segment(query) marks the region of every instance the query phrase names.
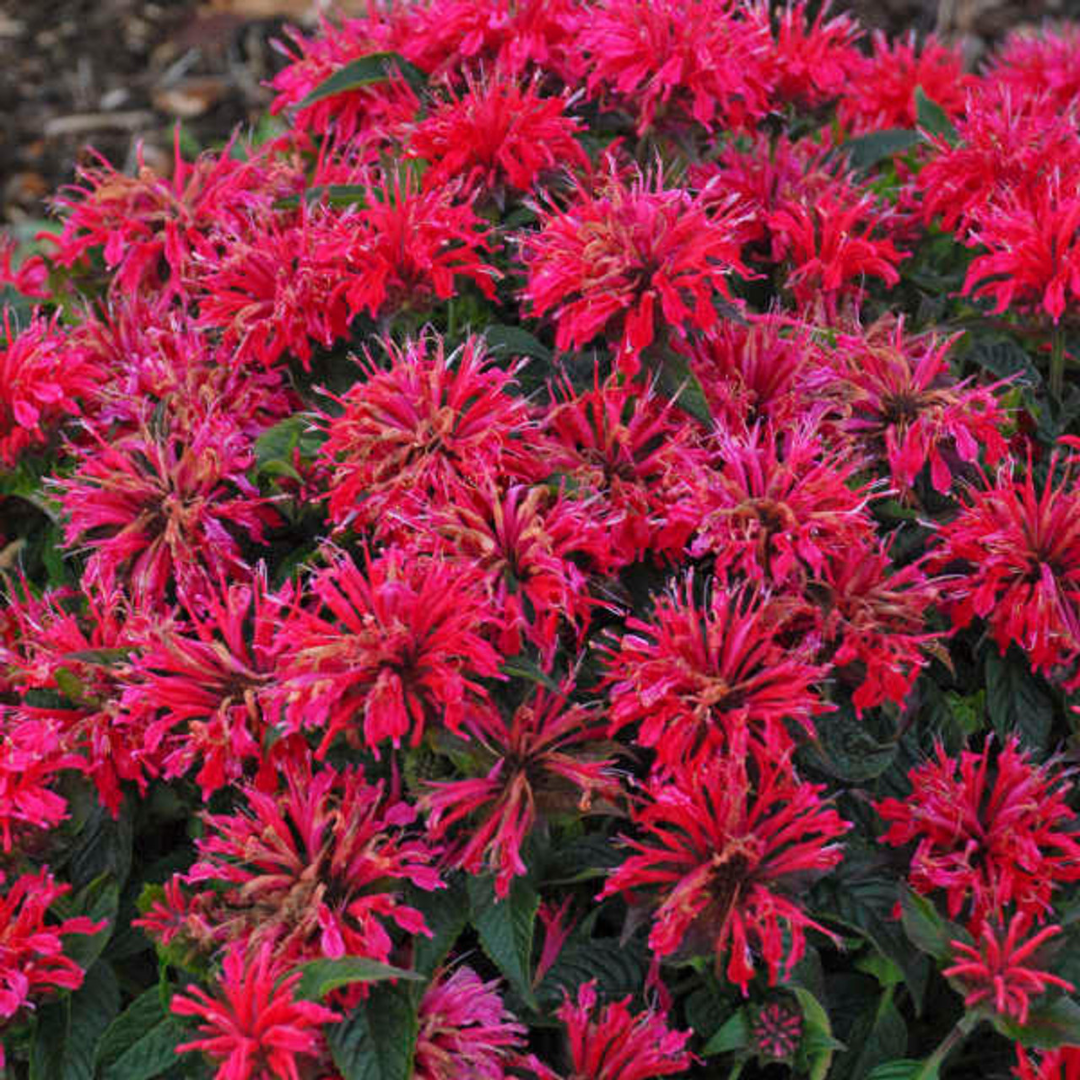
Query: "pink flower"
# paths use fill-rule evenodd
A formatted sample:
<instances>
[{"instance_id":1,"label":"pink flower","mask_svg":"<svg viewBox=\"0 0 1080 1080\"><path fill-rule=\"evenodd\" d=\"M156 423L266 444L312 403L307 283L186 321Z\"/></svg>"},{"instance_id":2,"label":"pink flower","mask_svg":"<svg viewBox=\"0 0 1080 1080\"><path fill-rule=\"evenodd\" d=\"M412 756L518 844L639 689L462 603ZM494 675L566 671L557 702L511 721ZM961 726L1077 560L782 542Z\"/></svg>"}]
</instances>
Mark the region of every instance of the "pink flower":
<instances>
[{"instance_id":1,"label":"pink flower","mask_svg":"<svg viewBox=\"0 0 1080 1080\"><path fill-rule=\"evenodd\" d=\"M291 650L280 662L281 698L286 730L325 729L317 754L323 757L339 733L345 733L349 743L379 752L378 744L389 738L396 748L404 740L418 747L427 724L435 719L456 731L472 706L483 702L486 696L477 679L499 676L500 658L483 634L497 623L496 615L482 591L482 580L477 569L438 557L410 556L392 547L377 558L365 553L363 567L341 556L313 576L310 587L319 606L294 612L283 630L283 640L291 641Z\"/></svg>"},{"instance_id":2,"label":"pink flower","mask_svg":"<svg viewBox=\"0 0 1080 1080\"><path fill-rule=\"evenodd\" d=\"M682 188L666 189L660 176L639 177L628 186L612 171L590 191L580 187L565 210L541 210L541 230L525 238L522 255L529 274L524 296L534 317L550 313L556 322L556 345L561 350L582 348L602 333L619 342L620 368L631 373L638 370L640 353L670 329L692 327L707 331L719 320L713 302L716 297L731 298L726 279L731 270L748 273L740 260L744 211L731 205L707 213L702 195L695 197Z\"/></svg>"},{"instance_id":3,"label":"pink flower","mask_svg":"<svg viewBox=\"0 0 1080 1080\"><path fill-rule=\"evenodd\" d=\"M569 811L588 812L595 797L613 803L623 792L610 760L601 756L606 724L586 707L567 703L566 688L555 694L540 688L515 711L509 723L496 710L477 711L465 724L471 741L460 749L487 770L484 776L445 782L429 782L430 791L421 800L430 813L427 827L435 840L445 838L455 824L470 819L467 827L460 829L445 858L450 865L474 874L496 869L496 896L506 898L513 877L527 872L521 856L521 846L539 818L550 812Z\"/></svg>"},{"instance_id":4,"label":"pink flower","mask_svg":"<svg viewBox=\"0 0 1080 1080\"><path fill-rule=\"evenodd\" d=\"M911 883L921 894L944 888L950 915L955 918L969 903L973 921L978 925L1009 904L1039 919L1049 913L1051 892L1057 883L1080 880L1080 846L1072 830L1076 817L1066 802L1070 786L1062 774L1032 763L1013 735L992 761L989 747L978 753L963 751L958 760L949 757L939 743L935 759L909 772L913 792L904 800L888 798L875 805L878 812L891 825L881 841L897 846L917 841L911 864Z\"/></svg>"},{"instance_id":5,"label":"pink flower","mask_svg":"<svg viewBox=\"0 0 1080 1080\"><path fill-rule=\"evenodd\" d=\"M211 924L216 943L243 942L252 947L272 942L276 958L291 965L321 957L363 956L385 963L391 952L390 923L412 934L429 934L422 914L400 899L405 881L427 891L442 887L431 847L408 832L416 817L413 807L384 792L383 784L368 784L359 768L339 772L327 766L312 774L306 749L297 755L304 763L287 763L282 767L283 787L275 793L243 788L243 804L232 814L206 814L206 834L197 841L198 859L183 879L185 884L214 889L219 898L212 911L196 912Z\"/></svg>"},{"instance_id":6,"label":"pink flower","mask_svg":"<svg viewBox=\"0 0 1080 1080\"><path fill-rule=\"evenodd\" d=\"M536 449L536 423L524 399L515 392L514 368L507 372L495 364L479 338L468 338L460 348L448 352L441 337L426 335L401 347L386 343L390 366L384 370L370 355L361 369L365 377L338 399L343 411L326 421L327 438L320 455L332 471L329 487L330 520L372 527L385 536L411 532L416 508L453 506L490 478L526 480L545 476L545 462Z\"/></svg>"},{"instance_id":7,"label":"pink flower","mask_svg":"<svg viewBox=\"0 0 1080 1080\"><path fill-rule=\"evenodd\" d=\"M219 997L212 997L199 987L189 985L187 993L173 995L171 1009L178 1016L198 1017L202 1022L198 1028L205 1037L177 1045L177 1053L202 1051L221 1064L215 1075L218 1080L300 1080L297 1057L318 1058L326 1052L320 1026L342 1020L342 1016L315 1002L293 1000L293 989L302 977L298 972L285 976L281 966L272 963L272 943L266 942L259 950L252 967L246 959L242 943L233 944L225 954Z\"/></svg>"},{"instance_id":8,"label":"pink flower","mask_svg":"<svg viewBox=\"0 0 1080 1080\"><path fill-rule=\"evenodd\" d=\"M1065 1046L1042 1052L1036 1060L1029 1057L1026 1049L1017 1043L1017 1064L1012 1073L1019 1080L1076 1080L1080 1075L1080 1046Z\"/></svg>"},{"instance_id":9,"label":"pink flower","mask_svg":"<svg viewBox=\"0 0 1080 1080\"><path fill-rule=\"evenodd\" d=\"M965 494L959 514L939 529L929 565L932 570L947 569L953 571L943 585L943 595L954 626L963 628L976 617L985 618L1002 654L1015 642L1027 655L1034 669L1049 673L1057 666L1071 662L1080 651L1080 501L1072 468L1067 466L1059 481L1055 483L1053 462L1045 481L1038 485L1030 467L1023 479L1015 479L1012 468L1001 468L985 488L972 490Z\"/></svg>"},{"instance_id":10,"label":"pink flower","mask_svg":"<svg viewBox=\"0 0 1080 1080\"><path fill-rule=\"evenodd\" d=\"M567 1028L572 1066L571 1080L644 1080L683 1073L697 1060L685 1047L691 1036L691 1031L680 1032L669 1028L665 1016L653 1010L632 1014L629 1008L630 996L597 1008L596 981L579 985L576 1000L566 999L557 1014ZM531 1055L523 1064L540 1080L561 1080L555 1073Z\"/></svg>"},{"instance_id":11,"label":"pink flower","mask_svg":"<svg viewBox=\"0 0 1080 1080\"><path fill-rule=\"evenodd\" d=\"M412 1078L419 1080L510 1080L511 1074L505 1071L524 1045L526 1030L506 1008L497 990L497 981L483 982L473 969L463 965L454 969L440 968L426 988L418 1010L418 1030Z\"/></svg>"},{"instance_id":12,"label":"pink flower","mask_svg":"<svg viewBox=\"0 0 1080 1080\"><path fill-rule=\"evenodd\" d=\"M1023 940L1029 932L1031 920L1029 914L1018 912L1012 916L1007 927L987 921L983 923L975 947L957 939L951 942L954 963L941 973L959 982L966 993L964 1004L969 1008L985 1003L998 1016L1015 1018L1022 1026L1027 1022L1031 997L1044 994L1051 985L1071 993L1075 988L1072 983L1041 969L1034 954L1047 940L1061 932L1059 925L1046 926L1033 936Z\"/></svg>"},{"instance_id":13,"label":"pink flower","mask_svg":"<svg viewBox=\"0 0 1080 1080\"><path fill-rule=\"evenodd\" d=\"M755 951L762 957L773 986L797 964L805 950L805 930L812 928L826 933L788 893L801 874L827 871L842 861L838 840L851 826L819 798L823 787L799 780L791 763L791 750L770 739L767 744L750 737L745 727L731 737L729 749L704 760L692 770L676 769L665 779L653 778L646 787L644 800L632 816L644 838L625 841L635 852L612 873L600 896L646 890L658 899L648 944L657 956L713 955L718 973L727 955L726 977L746 991L755 970Z\"/></svg>"},{"instance_id":14,"label":"pink flower","mask_svg":"<svg viewBox=\"0 0 1080 1080\"><path fill-rule=\"evenodd\" d=\"M5 308L0 333L0 468L11 468L27 450L45 448L64 422L80 414L79 400L86 401L96 393L105 373L86 348L61 329L59 314L49 321L38 312L20 332L12 324L10 311Z\"/></svg>"},{"instance_id":15,"label":"pink flower","mask_svg":"<svg viewBox=\"0 0 1080 1080\"><path fill-rule=\"evenodd\" d=\"M811 22L807 23L808 0L788 0L778 13L779 19L770 59L776 70L770 96L778 104L792 102L804 108L813 109L838 97L844 92L851 76L862 68L863 58L854 46L862 32L857 22L845 12L826 19L830 6L828 2L822 4Z\"/></svg>"},{"instance_id":16,"label":"pink flower","mask_svg":"<svg viewBox=\"0 0 1080 1080\"><path fill-rule=\"evenodd\" d=\"M800 650L782 637L787 606L750 588L730 586L721 579L707 584L704 597L699 599L690 576L679 587L656 598L653 620L627 619L627 633L608 650L605 682L610 688L611 731L639 723L636 743L656 750L661 764L668 768L701 764L721 752L728 738L748 724L758 733L786 742L785 719L813 731L812 716L825 707L814 687L827 670L811 663L805 649Z\"/></svg>"},{"instance_id":17,"label":"pink flower","mask_svg":"<svg viewBox=\"0 0 1080 1080\"><path fill-rule=\"evenodd\" d=\"M750 127L768 110L770 34L767 20L757 18L730 0L708 0L690 5L674 0L604 0L591 10L576 43L586 56L587 93L610 107L622 108L634 118L639 136L652 127L684 126L694 121L710 131L722 128Z\"/></svg>"},{"instance_id":18,"label":"pink flower","mask_svg":"<svg viewBox=\"0 0 1080 1080\"><path fill-rule=\"evenodd\" d=\"M1080 31L1074 23L1062 22L1056 26L1026 27L1010 32L995 55L986 76L991 85L1003 87L1013 92L1018 100L1047 94L1048 98L1045 107L1047 114L1065 117L1080 100Z\"/></svg>"},{"instance_id":19,"label":"pink flower","mask_svg":"<svg viewBox=\"0 0 1080 1080\"><path fill-rule=\"evenodd\" d=\"M86 917L72 917L57 923L46 923L45 916L53 902L70 891L70 886L56 883L46 868L36 873L24 873L11 883L0 898L0 1028L42 999L61 990L76 990L83 984L84 972L74 961L63 954L64 939L70 935L95 935L106 927L107 921L94 922ZM0 871L0 886L6 882L6 875Z\"/></svg>"}]
</instances>

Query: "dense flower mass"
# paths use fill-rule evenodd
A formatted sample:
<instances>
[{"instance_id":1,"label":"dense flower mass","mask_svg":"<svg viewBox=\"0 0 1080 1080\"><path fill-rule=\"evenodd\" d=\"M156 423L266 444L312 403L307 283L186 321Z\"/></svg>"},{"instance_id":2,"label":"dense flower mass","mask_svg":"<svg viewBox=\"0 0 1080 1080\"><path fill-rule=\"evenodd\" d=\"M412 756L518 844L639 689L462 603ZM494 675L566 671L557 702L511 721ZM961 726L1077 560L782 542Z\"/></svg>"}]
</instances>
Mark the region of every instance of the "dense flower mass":
<instances>
[{"instance_id":1,"label":"dense flower mass","mask_svg":"<svg viewBox=\"0 0 1080 1080\"><path fill-rule=\"evenodd\" d=\"M0 1071L11 1080L181 1075L204 1080L616 1080L1007 1076L1080 1080L1078 734L1080 675L1080 30L1051 23L1002 35L977 59L959 36L972 5L940 4L936 36L886 37L828 0L370 0L281 33L269 123L198 153L178 130L172 160L135 150L130 171L89 153L54 203L57 227L29 242L22 227L0 241ZM215 25L230 35L252 5L213 3Z\"/></svg>"}]
</instances>

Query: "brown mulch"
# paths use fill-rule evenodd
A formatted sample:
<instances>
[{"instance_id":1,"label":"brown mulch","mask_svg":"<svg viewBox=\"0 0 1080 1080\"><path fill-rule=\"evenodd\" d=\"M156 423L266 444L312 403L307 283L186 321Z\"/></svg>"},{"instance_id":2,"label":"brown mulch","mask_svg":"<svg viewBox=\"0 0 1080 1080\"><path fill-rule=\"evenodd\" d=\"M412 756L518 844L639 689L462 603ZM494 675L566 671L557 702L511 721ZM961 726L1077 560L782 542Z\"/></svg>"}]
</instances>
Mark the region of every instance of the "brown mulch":
<instances>
[{"instance_id":1,"label":"brown mulch","mask_svg":"<svg viewBox=\"0 0 1080 1080\"><path fill-rule=\"evenodd\" d=\"M145 162L167 173L174 130L178 122L187 152L222 143L238 123L256 123L272 96L263 83L285 62L269 44L287 22L311 22L326 0L25 0L6 4L0 0L0 223L31 225L47 214L47 197L73 177L73 166L90 145L119 167L132 169L141 146ZM911 28L921 33L936 31L961 42L973 62L1011 27L1055 16L1080 16L1080 0L849 0L832 6L853 8L868 26L881 26L896 34ZM345 0L354 11L364 0Z\"/></svg>"}]
</instances>

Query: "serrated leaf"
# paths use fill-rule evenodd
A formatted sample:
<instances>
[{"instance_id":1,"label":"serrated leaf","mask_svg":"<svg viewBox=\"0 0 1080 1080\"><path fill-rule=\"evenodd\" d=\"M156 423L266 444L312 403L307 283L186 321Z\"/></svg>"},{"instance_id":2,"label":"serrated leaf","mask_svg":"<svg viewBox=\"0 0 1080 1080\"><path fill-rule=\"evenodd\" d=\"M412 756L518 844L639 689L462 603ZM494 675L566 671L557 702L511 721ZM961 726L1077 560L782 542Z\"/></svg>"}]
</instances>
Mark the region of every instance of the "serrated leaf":
<instances>
[{"instance_id":1,"label":"serrated leaf","mask_svg":"<svg viewBox=\"0 0 1080 1080\"><path fill-rule=\"evenodd\" d=\"M795 995L802 1011L804 1027L798 1051L797 1060L800 1070L808 1073L810 1080L824 1080L836 1051L846 1049L845 1045L833 1037L830 1018L826 1009L810 991L803 987L793 985L792 991Z\"/></svg>"},{"instance_id":2,"label":"serrated leaf","mask_svg":"<svg viewBox=\"0 0 1080 1080\"><path fill-rule=\"evenodd\" d=\"M906 152L920 143L919 133L912 129L885 129L854 138L845 143L841 149L847 153L851 167L857 171L864 171L897 154Z\"/></svg>"},{"instance_id":3,"label":"serrated leaf","mask_svg":"<svg viewBox=\"0 0 1080 1080\"><path fill-rule=\"evenodd\" d=\"M749 1045L750 1035L750 1028L748 1016L745 1008L740 1008L732 1015L708 1041L701 1052L703 1056L711 1056L723 1053L743 1051Z\"/></svg>"},{"instance_id":4,"label":"serrated leaf","mask_svg":"<svg viewBox=\"0 0 1080 1080\"><path fill-rule=\"evenodd\" d=\"M921 86L916 86L914 93L918 128L930 136L943 138L952 146L956 146L960 140L959 134L955 126L942 106L928 96Z\"/></svg>"},{"instance_id":5,"label":"serrated leaf","mask_svg":"<svg viewBox=\"0 0 1080 1080\"><path fill-rule=\"evenodd\" d=\"M848 783L859 784L876 778L888 769L896 755L897 747L895 743L879 743L868 731L865 724L856 719L851 709L843 708L823 718L816 725L818 738L806 748L815 765L831 775Z\"/></svg>"},{"instance_id":6,"label":"serrated leaf","mask_svg":"<svg viewBox=\"0 0 1080 1080\"><path fill-rule=\"evenodd\" d=\"M891 1000L891 994L885 994L881 1000L860 1017L848 1038L850 1052L839 1059L836 1071L836 1080L864 1080L883 1061L901 1058L907 1051L908 1034L905 1020Z\"/></svg>"},{"instance_id":7,"label":"serrated leaf","mask_svg":"<svg viewBox=\"0 0 1080 1080\"><path fill-rule=\"evenodd\" d=\"M389 984L374 985L369 994L343 1022L327 1028L327 1037L333 1059L344 1080L411 1080L418 1025L415 1007L406 988Z\"/></svg>"},{"instance_id":8,"label":"serrated leaf","mask_svg":"<svg viewBox=\"0 0 1080 1080\"><path fill-rule=\"evenodd\" d=\"M508 896L500 902L496 900L492 877L468 878L471 920L478 933L484 951L530 1008L537 1009L536 999L532 989L531 960L535 920L539 904L538 892L528 880L520 877L513 879Z\"/></svg>"},{"instance_id":9,"label":"serrated leaf","mask_svg":"<svg viewBox=\"0 0 1080 1080\"><path fill-rule=\"evenodd\" d=\"M421 912L432 935L431 939L419 934L414 937L412 964L417 971L430 976L442 962L468 924L470 912L468 893L461 875L453 875L447 879L447 888L431 891L416 890L411 896L410 904Z\"/></svg>"},{"instance_id":10,"label":"serrated leaf","mask_svg":"<svg viewBox=\"0 0 1080 1080\"><path fill-rule=\"evenodd\" d=\"M311 1001L320 1000L333 990L359 982L367 983L398 979L409 981L425 981L425 976L414 971L403 969L358 956L347 956L334 959L319 959L299 965L294 971L301 972L301 977L294 990L294 998Z\"/></svg>"},{"instance_id":11,"label":"serrated leaf","mask_svg":"<svg viewBox=\"0 0 1080 1080\"><path fill-rule=\"evenodd\" d=\"M484 334L490 352L529 357L545 361L551 361L553 352L532 334L518 326L496 324L485 327Z\"/></svg>"},{"instance_id":12,"label":"serrated leaf","mask_svg":"<svg viewBox=\"0 0 1080 1080\"><path fill-rule=\"evenodd\" d=\"M1080 1005L1068 997L1060 997L1046 1004L1041 1004L1031 1009L1026 1023L1022 1025L1012 1018L1000 1016L994 1017L994 1025L1001 1034L1027 1048L1050 1049L1066 1045L1080 1045Z\"/></svg>"},{"instance_id":13,"label":"serrated leaf","mask_svg":"<svg viewBox=\"0 0 1080 1080\"><path fill-rule=\"evenodd\" d=\"M118 818L114 819L107 809L99 804L95 804L77 837L76 847L67 864L68 877L76 888L82 888L103 874L109 874L121 890L131 871L134 834L133 806L129 798L121 804Z\"/></svg>"},{"instance_id":14,"label":"serrated leaf","mask_svg":"<svg viewBox=\"0 0 1080 1080\"><path fill-rule=\"evenodd\" d=\"M107 1027L98 1044L95 1056L95 1066L99 1071L109 1066L150 1029L166 1018L158 985L142 993L118 1016Z\"/></svg>"},{"instance_id":15,"label":"serrated leaf","mask_svg":"<svg viewBox=\"0 0 1080 1080\"><path fill-rule=\"evenodd\" d=\"M418 95L426 88L427 78L421 70L395 52L377 52L360 58L347 64L325 80L298 103L297 109L304 109L327 98L364 87L388 81L398 71Z\"/></svg>"},{"instance_id":16,"label":"serrated leaf","mask_svg":"<svg viewBox=\"0 0 1080 1080\"><path fill-rule=\"evenodd\" d=\"M649 959L642 947L635 948L631 942L621 946L617 938L606 939L598 938L591 941L568 945L562 951L545 975L536 992L537 999L543 1007L550 1008L560 1004L566 995L575 996L578 986L595 979L607 999L618 999L639 993L644 985L648 972Z\"/></svg>"},{"instance_id":17,"label":"serrated leaf","mask_svg":"<svg viewBox=\"0 0 1080 1080\"><path fill-rule=\"evenodd\" d=\"M1024 655L1013 646L1004 657L1000 656L995 647L991 646L986 651L985 663L987 712L997 734L1003 739L1015 733L1025 749L1033 751L1038 758L1044 757L1049 748L1054 716L1053 700L1031 671Z\"/></svg>"},{"instance_id":18,"label":"serrated leaf","mask_svg":"<svg viewBox=\"0 0 1080 1080\"><path fill-rule=\"evenodd\" d=\"M950 954L950 943L955 935L949 923L942 917L930 899L905 886L901 886L901 915L903 927L908 937L919 950L939 960L945 959Z\"/></svg>"},{"instance_id":19,"label":"serrated leaf","mask_svg":"<svg viewBox=\"0 0 1080 1080\"><path fill-rule=\"evenodd\" d=\"M87 972L81 987L69 996L42 1006L37 1011L30 1060L30 1080L92 1080L95 1048L100 1037L119 1010L120 994L115 976L109 964L98 963Z\"/></svg>"},{"instance_id":20,"label":"serrated leaf","mask_svg":"<svg viewBox=\"0 0 1080 1080\"><path fill-rule=\"evenodd\" d=\"M184 1041L184 1031L173 1019L167 1018L160 1021L148 1030L101 1071L101 1080L154 1080L169 1070L177 1061L176 1046ZM154 988L153 993L157 995L158 989Z\"/></svg>"}]
</instances>

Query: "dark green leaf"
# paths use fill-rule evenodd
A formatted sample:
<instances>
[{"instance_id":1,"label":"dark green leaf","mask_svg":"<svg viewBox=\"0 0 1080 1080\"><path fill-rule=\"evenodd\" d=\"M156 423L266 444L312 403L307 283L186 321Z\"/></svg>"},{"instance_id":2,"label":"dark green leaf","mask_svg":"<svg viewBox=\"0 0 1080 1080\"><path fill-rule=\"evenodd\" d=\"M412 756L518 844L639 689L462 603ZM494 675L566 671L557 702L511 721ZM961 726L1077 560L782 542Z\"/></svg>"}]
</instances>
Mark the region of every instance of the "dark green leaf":
<instances>
[{"instance_id":1,"label":"dark green leaf","mask_svg":"<svg viewBox=\"0 0 1080 1080\"><path fill-rule=\"evenodd\" d=\"M413 946L413 966L417 971L430 976L446 956L468 923L470 911L468 893L461 875L452 875L447 880L448 888L427 892L417 890L411 894L411 904L422 912L432 936L416 935Z\"/></svg>"},{"instance_id":2,"label":"dark green leaf","mask_svg":"<svg viewBox=\"0 0 1080 1080\"><path fill-rule=\"evenodd\" d=\"M745 1008L740 1008L732 1015L708 1041L701 1052L703 1056L711 1056L723 1053L743 1051L749 1045L750 1031L749 1022Z\"/></svg>"},{"instance_id":3,"label":"dark green leaf","mask_svg":"<svg viewBox=\"0 0 1080 1080\"><path fill-rule=\"evenodd\" d=\"M902 922L906 934L919 950L941 961L950 954L950 942L954 936L954 929L938 912L934 904L929 898L922 896L905 886L901 886Z\"/></svg>"},{"instance_id":4,"label":"dark green leaf","mask_svg":"<svg viewBox=\"0 0 1080 1080\"><path fill-rule=\"evenodd\" d=\"M95 879L73 897L63 897L57 906L65 918L76 916L86 916L96 923L104 920L106 924L98 934L77 934L65 938L64 953L86 971L93 965L110 940L115 924L119 901L119 888L110 874L106 873Z\"/></svg>"},{"instance_id":5,"label":"dark green leaf","mask_svg":"<svg viewBox=\"0 0 1080 1080\"><path fill-rule=\"evenodd\" d=\"M309 204L318 203L331 206L342 207L360 206L364 205L370 190L366 185L350 184L341 185L316 185L303 191L303 200ZM299 207L301 198L298 194L279 199L273 205L278 209L290 209Z\"/></svg>"},{"instance_id":6,"label":"dark green leaf","mask_svg":"<svg viewBox=\"0 0 1080 1080\"><path fill-rule=\"evenodd\" d=\"M835 777L848 783L858 784L876 778L888 769L896 754L896 743L878 743L867 729L866 724L857 720L851 708L843 708L823 718L817 725L818 738L806 748L813 764Z\"/></svg>"},{"instance_id":7,"label":"dark green leaf","mask_svg":"<svg viewBox=\"0 0 1080 1080\"><path fill-rule=\"evenodd\" d=\"M644 985L648 973L649 959L642 947L633 943L620 944L617 938L598 938L591 941L569 945L564 948L537 988L537 998L543 1007L553 1007L561 1003L565 995L575 996L579 985L595 979L605 999L618 999L639 993Z\"/></svg>"},{"instance_id":8,"label":"dark green leaf","mask_svg":"<svg viewBox=\"0 0 1080 1080\"><path fill-rule=\"evenodd\" d=\"M864 1080L880 1063L900 1058L907 1052L908 1033L904 1019L894 1004L891 993L882 996L881 1000L860 1017L848 1038L849 1052L839 1059L836 1071L836 1080Z\"/></svg>"},{"instance_id":9,"label":"dark green leaf","mask_svg":"<svg viewBox=\"0 0 1080 1080\"><path fill-rule=\"evenodd\" d=\"M1051 697L1031 671L1024 655L1013 646L1003 658L992 644L987 650L985 661L987 711L994 729L1002 739L1014 733L1020 738L1021 744L1041 758L1048 752L1054 716L1054 705Z\"/></svg>"},{"instance_id":10,"label":"dark green leaf","mask_svg":"<svg viewBox=\"0 0 1080 1080\"><path fill-rule=\"evenodd\" d=\"M424 981L425 977L417 972L386 965L367 958L355 956L346 956L335 959L319 959L302 964L295 970L302 973L301 978L294 991L294 998L312 1001L320 1000L333 990L359 982L369 983L395 979L410 981Z\"/></svg>"},{"instance_id":11,"label":"dark green leaf","mask_svg":"<svg viewBox=\"0 0 1080 1080\"><path fill-rule=\"evenodd\" d=\"M913 148L921 141L917 131L910 129L885 129L854 138L845 143L842 149L848 154L851 167L858 171L865 171L883 161Z\"/></svg>"},{"instance_id":12,"label":"dark green leaf","mask_svg":"<svg viewBox=\"0 0 1080 1080\"><path fill-rule=\"evenodd\" d=\"M554 692L558 692L558 686L552 678L537 665L523 655L519 655L503 662L500 667L500 673L512 678L524 678L543 686L547 689Z\"/></svg>"},{"instance_id":13,"label":"dark green leaf","mask_svg":"<svg viewBox=\"0 0 1080 1080\"><path fill-rule=\"evenodd\" d=\"M173 1019L167 1018L160 1021L143 1034L101 1072L101 1080L153 1080L165 1073L177 1062L176 1046L184 1041L184 1031ZM152 992L158 994L157 987Z\"/></svg>"},{"instance_id":14,"label":"dark green leaf","mask_svg":"<svg viewBox=\"0 0 1080 1080\"><path fill-rule=\"evenodd\" d=\"M943 108L926 94L921 86L917 86L914 93L918 127L929 136L943 138L953 147L960 141L959 133Z\"/></svg>"},{"instance_id":15,"label":"dark green leaf","mask_svg":"<svg viewBox=\"0 0 1080 1080\"><path fill-rule=\"evenodd\" d=\"M900 1059L882 1063L874 1068L870 1073L867 1080L917 1080L936 1080L939 1070L934 1066L924 1073L928 1063L922 1060Z\"/></svg>"},{"instance_id":16,"label":"dark green leaf","mask_svg":"<svg viewBox=\"0 0 1080 1080\"><path fill-rule=\"evenodd\" d=\"M551 350L530 333L520 327L508 325L489 325L483 332L490 351L509 355L529 357L549 362L552 358Z\"/></svg>"},{"instance_id":17,"label":"dark green leaf","mask_svg":"<svg viewBox=\"0 0 1080 1080\"><path fill-rule=\"evenodd\" d=\"M87 972L82 986L70 996L44 1005L37 1012L30 1061L30 1080L92 1080L95 1048L100 1037L119 1010L120 994L114 973L109 965L99 962Z\"/></svg>"},{"instance_id":18,"label":"dark green leaf","mask_svg":"<svg viewBox=\"0 0 1080 1080\"><path fill-rule=\"evenodd\" d=\"M366 999L341 1023L327 1028L327 1036L333 1060L344 1080L411 1080L418 1027L416 1012L407 988L390 984L379 984L372 987Z\"/></svg>"},{"instance_id":19,"label":"dark green leaf","mask_svg":"<svg viewBox=\"0 0 1080 1080\"><path fill-rule=\"evenodd\" d=\"M99 804L95 805L78 835L75 849L68 864L68 875L75 888L82 888L103 874L110 874L119 889L126 883L131 868L134 832L133 808L131 799L126 799L121 805L118 818L114 819L108 810Z\"/></svg>"},{"instance_id":20,"label":"dark green leaf","mask_svg":"<svg viewBox=\"0 0 1080 1080\"><path fill-rule=\"evenodd\" d=\"M418 95L426 86L426 77L422 71L396 53L390 52L378 52L360 58L347 64L325 80L299 103L298 108L303 109L334 95L388 81L398 71Z\"/></svg>"},{"instance_id":21,"label":"dark green leaf","mask_svg":"<svg viewBox=\"0 0 1080 1080\"><path fill-rule=\"evenodd\" d=\"M712 414L703 390L686 357L668 350L664 355L657 374L657 385L662 394L671 400L686 413L709 427L712 423Z\"/></svg>"},{"instance_id":22,"label":"dark green leaf","mask_svg":"<svg viewBox=\"0 0 1080 1080\"><path fill-rule=\"evenodd\" d=\"M144 992L131 1003L124 1012L109 1024L98 1044L94 1064L99 1071L108 1068L153 1027L166 1019L159 987L154 986Z\"/></svg>"},{"instance_id":23,"label":"dark green leaf","mask_svg":"<svg viewBox=\"0 0 1080 1080\"><path fill-rule=\"evenodd\" d=\"M1065 1045L1080 1045L1080 1005L1066 997L1060 997L1046 1004L1041 1004L1031 1009L1026 1023L1021 1025L1011 1018L998 1016L993 1022L1000 1033L1028 1048L1051 1049Z\"/></svg>"},{"instance_id":24,"label":"dark green leaf","mask_svg":"<svg viewBox=\"0 0 1080 1080\"><path fill-rule=\"evenodd\" d=\"M513 879L508 896L497 902L491 877L469 877L468 886L472 922L478 933L483 949L514 989L532 1009L537 1007L531 984L531 958L535 920L539 903L537 891L529 881L519 877Z\"/></svg>"}]
</instances>

